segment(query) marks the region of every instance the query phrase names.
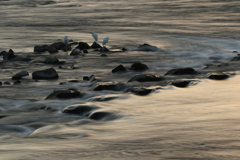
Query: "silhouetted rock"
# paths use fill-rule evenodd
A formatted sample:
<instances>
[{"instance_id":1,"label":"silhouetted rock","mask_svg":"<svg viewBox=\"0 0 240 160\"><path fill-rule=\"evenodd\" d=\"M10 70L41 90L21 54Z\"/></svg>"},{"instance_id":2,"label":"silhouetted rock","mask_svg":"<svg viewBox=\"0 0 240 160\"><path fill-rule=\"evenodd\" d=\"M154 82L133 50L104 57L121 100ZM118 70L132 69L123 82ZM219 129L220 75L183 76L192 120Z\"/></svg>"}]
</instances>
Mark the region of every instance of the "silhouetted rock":
<instances>
[{"instance_id":1,"label":"silhouetted rock","mask_svg":"<svg viewBox=\"0 0 240 160\"><path fill-rule=\"evenodd\" d=\"M96 42L94 42L91 46L91 48L95 49L103 47Z\"/></svg>"},{"instance_id":2,"label":"silhouetted rock","mask_svg":"<svg viewBox=\"0 0 240 160\"><path fill-rule=\"evenodd\" d=\"M208 79L219 80L224 80L230 77L228 76L230 75L228 75L224 73L212 73L207 76Z\"/></svg>"},{"instance_id":3,"label":"silhouetted rock","mask_svg":"<svg viewBox=\"0 0 240 160\"><path fill-rule=\"evenodd\" d=\"M2 56L7 53L5 50L1 52L0 51L0 56Z\"/></svg>"},{"instance_id":4,"label":"silhouetted rock","mask_svg":"<svg viewBox=\"0 0 240 160\"><path fill-rule=\"evenodd\" d=\"M84 48L83 53L88 53L88 51L89 50L85 49Z\"/></svg>"},{"instance_id":5,"label":"silhouetted rock","mask_svg":"<svg viewBox=\"0 0 240 160\"><path fill-rule=\"evenodd\" d=\"M14 81L13 85L14 83L14 85L21 84L21 81L19 80L15 80L17 81Z\"/></svg>"},{"instance_id":6,"label":"silhouetted rock","mask_svg":"<svg viewBox=\"0 0 240 160\"><path fill-rule=\"evenodd\" d=\"M183 88L188 86L192 81L190 80L179 80L171 82L172 85L178 87Z\"/></svg>"},{"instance_id":7,"label":"silhouetted rock","mask_svg":"<svg viewBox=\"0 0 240 160\"><path fill-rule=\"evenodd\" d=\"M14 52L11 48L8 52L4 52L3 59L4 60L10 60L15 58L16 56L15 57Z\"/></svg>"},{"instance_id":8,"label":"silhouetted rock","mask_svg":"<svg viewBox=\"0 0 240 160\"><path fill-rule=\"evenodd\" d=\"M18 80L25 76L28 76L30 74L26 71L22 71L16 74L12 77L12 80Z\"/></svg>"},{"instance_id":9,"label":"silhouetted rock","mask_svg":"<svg viewBox=\"0 0 240 160\"><path fill-rule=\"evenodd\" d=\"M51 45L52 46L56 49L58 50L62 50L66 48L68 46L63 42L56 42Z\"/></svg>"},{"instance_id":10,"label":"silhouetted rock","mask_svg":"<svg viewBox=\"0 0 240 160\"><path fill-rule=\"evenodd\" d=\"M86 49L90 49L90 46L85 42L79 42L79 45L75 48L82 50Z\"/></svg>"},{"instance_id":11,"label":"silhouetted rock","mask_svg":"<svg viewBox=\"0 0 240 160\"><path fill-rule=\"evenodd\" d=\"M44 46L40 46L38 45L34 47L34 52L39 53L41 53L47 51L45 47Z\"/></svg>"},{"instance_id":12,"label":"silhouetted rock","mask_svg":"<svg viewBox=\"0 0 240 160\"><path fill-rule=\"evenodd\" d=\"M134 94L143 96L146 95L150 94L153 90L154 92L154 89L151 89L143 87L133 87L127 90L129 92L135 93Z\"/></svg>"},{"instance_id":13,"label":"silhouetted rock","mask_svg":"<svg viewBox=\"0 0 240 160\"><path fill-rule=\"evenodd\" d=\"M102 52L101 57L107 57L107 54L103 53Z\"/></svg>"},{"instance_id":14,"label":"silhouetted rock","mask_svg":"<svg viewBox=\"0 0 240 160\"><path fill-rule=\"evenodd\" d=\"M99 107L98 106L86 103L82 104L76 104L68 106L61 111L64 113L73 114L77 114L83 116L87 116L93 111L97 109L99 109Z\"/></svg>"},{"instance_id":15,"label":"silhouetted rock","mask_svg":"<svg viewBox=\"0 0 240 160\"><path fill-rule=\"evenodd\" d=\"M54 68L50 68L45 70L36 71L32 73L32 78L35 79L43 79L47 80L50 79L57 79L59 78L58 74Z\"/></svg>"},{"instance_id":16,"label":"silhouetted rock","mask_svg":"<svg viewBox=\"0 0 240 160\"><path fill-rule=\"evenodd\" d=\"M46 99L57 99L55 98L61 99L65 99L78 98L82 96L82 94L78 91L75 89L70 89L64 90L65 89L61 90L54 90L50 95L45 98Z\"/></svg>"},{"instance_id":17,"label":"silhouetted rock","mask_svg":"<svg viewBox=\"0 0 240 160\"><path fill-rule=\"evenodd\" d=\"M120 65L118 66L112 70L112 73L119 72L127 71L126 70L126 68L122 65Z\"/></svg>"},{"instance_id":18,"label":"silhouetted rock","mask_svg":"<svg viewBox=\"0 0 240 160\"><path fill-rule=\"evenodd\" d=\"M147 65L144 64L140 62L135 62L137 63L132 64L130 69L136 71L140 71L147 70L148 69Z\"/></svg>"},{"instance_id":19,"label":"silhouetted rock","mask_svg":"<svg viewBox=\"0 0 240 160\"><path fill-rule=\"evenodd\" d=\"M122 83L116 82L98 82L100 83L95 83L97 84L93 85L93 90L96 91L109 90L116 91L120 91L126 88L126 85Z\"/></svg>"},{"instance_id":20,"label":"silhouetted rock","mask_svg":"<svg viewBox=\"0 0 240 160\"><path fill-rule=\"evenodd\" d=\"M179 75L192 74L196 74L196 71L192 68L179 68L177 69L173 69L168 71L165 75Z\"/></svg>"},{"instance_id":21,"label":"silhouetted rock","mask_svg":"<svg viewBox=\"0 0 240 160\"><path fill-rule=\"evenodd\" d=\"M139 82L147 82L162 81L163 79L163 77L149 74L140 74L142 75L137 75L130 79L128 82L138 81Z\"/></svg>"},{"instance_id":22,"label":"silhouetted rock","mask_svg":"<svg viewBox=\"0 0 240 160\"><path fill-rule=\"evenodd\" d=\"M153 46L150 45L145 43L145 44L139 46L137 50L140 51L148 51L155 52L159 50L157 47Z\"/></svg>"},{"instance_id":23,"label":"silhouetted rock","mask_svg":"<svg viewBox=\"0 0 240 160\"><path fill-rule=\"evenodd\" d=\"M125 51L126 51L128 50L124 47L120 50Z\"/></svg>"}]
</instances>

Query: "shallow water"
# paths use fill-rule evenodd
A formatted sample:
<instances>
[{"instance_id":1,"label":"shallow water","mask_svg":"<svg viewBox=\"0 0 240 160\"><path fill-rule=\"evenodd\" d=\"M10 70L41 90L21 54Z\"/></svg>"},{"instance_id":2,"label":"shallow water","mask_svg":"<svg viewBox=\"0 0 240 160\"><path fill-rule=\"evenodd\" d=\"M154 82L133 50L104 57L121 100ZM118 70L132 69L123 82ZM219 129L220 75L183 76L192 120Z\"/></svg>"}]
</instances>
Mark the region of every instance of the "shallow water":
<instances>
[{"instance_id":1,"label":"shallow water","mask_svg":"<svg viewBox=\"0 0 240 160\"><path fill-rule=\"evenodd\" d=\"M24 0L18 1L6 0L0 2L0 12L1 16L0 27L0 50L13 49L17 55L27 55L34 59L29 62L15 61L5 63L0 66L1 73L0 82L9 81L11 85L3 84L0 88L0 153L3 160L32 159L118 159L239 159L239 119L238 94L240 89L239 64L225 70L229 73L237 74L224 81L206 80L204 74L194 79L197 83L186 88L179 88L160 83L126 83L132 76L143 73L130 71L123 73L112 74L111 70L120 64L130 67L133 62L140 61L148 66L150 70L142 72L163 75L170 69L182 67L191 67L197 70L203 70L207 64L220 64L228 62L240 52L239 7L237 0L225 1L221 0L207 1L177 0L179 1L135 0L129 2L125 0L114 1L110 0L106 1L93 0L85 2L77 0L41 1L36 0L32 1ZM62 61L66 61L62 69L57 65L47 65L39 62L46 57L49 53L37 54L32 53L35 45L50 44L57 41L62 41L63 37L67 36L75 41L83 41L90 44L94 41L90 32L95 32L99 34L99 44L105 36L110 38L107 46L110 50L118 51L123 47L128 48L127 52L110 52L107 57L100 57L100 53L92 51L84 56L70 57L68 52L60 52L54 55ZM92 91L92 83L81 80L83 76L89 76L93 74L103 81L116 81L124 83L130 86L150 86L159 89L147 96L138 96L122 91ZM114 115L98 121L91 120L84 116L62 113L62 109L70 105L83 103L100 107L94 112L101 111L109 112ZM83 97L69 100L44 100L55 89L67 89L74 88L84 93ZM33 71L54 67L61 77L57 80L40 80L36 82L30 78ZM22 80L21 85L13 85L12 75L26 69L31 74ZM155 52L136 51L137 47L145 42L160 48ZM104 96L115 97L111 100L99 102L90 100L96 96ZM74 83L68 80L79 80ZM60 82L68 82L60 86ZM70 68L74 64L75 69Z\"/></svg>"}]
</instances>

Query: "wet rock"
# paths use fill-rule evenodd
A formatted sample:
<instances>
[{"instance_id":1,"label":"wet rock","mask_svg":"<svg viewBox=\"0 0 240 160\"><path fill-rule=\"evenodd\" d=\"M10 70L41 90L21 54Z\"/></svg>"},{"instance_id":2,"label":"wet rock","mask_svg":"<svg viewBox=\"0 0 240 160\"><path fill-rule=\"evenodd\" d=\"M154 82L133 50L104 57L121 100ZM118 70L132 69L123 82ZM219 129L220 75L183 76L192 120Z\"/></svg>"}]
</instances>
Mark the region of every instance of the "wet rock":
<instances>
[{"instance_id":1,"label":"wet rock","mask_svg":"<svg viewBox=\"0 0 240 160\"><path fill-rule=\"evenodd\" d=\"M60 82L59 85L62 85L68 83L66 82Z\"/></svg>"},{"instance_id":2,"label":"wet rock","mask_svg":"<svg viewBox=\"0 0 240 160\"><path fill-rule=\"evenodd\" d=\"M5 50L1 52L0 51L0 56L2 56L7 53Z\"/></svg>"},{"instance_id":3,"label":"wet rock","mask_svg":"<svg viewBox=\"0 0 240 160\"><path fill-rule=\"evenodd\" d=\"M11 48L8 52L4 52L3 59L4 60L10 60L15 58L16 56L15 57L14 52Z\"/></svg>"},{"instance_id":4,"label":"wet rock","mask_svg":"<svg viewBox=\"0 0 240 160\"><path fill-rule=\"evenodd\" d=\"M208 74L207 77L208 79L219 80L224 80L230 77L230 76L224 73L210 73L212 74Z\"/></svg>"},{"instance_id":5,"label":"wet rock","mask_svg":"<svg viewBox=\"0 0 240 160\"><path fill-rule=\"evenodd\" d=\"M90 46L85 42L79 42L79 45L75 48L82 50L86 49L90 49Z\"/></svg>"},{"instance_id":6,"label":"wet rock","mask_svg":"<svg viewBox=\"0 0 240 160\"><path fill-rule=\"evenodd\" d=\"M58 53L58 48L57 50L54 46L50 45L51 46L46 45L45 47L47 51L51 54L54 53Z\"/></svg>"},{"instance_id":7,"label":"wet rock","mask_svg":"<svg viewBox=\"0 0 240 160\"><path fill-rule=\"evenodd\" d=\"M13 83L14 85L21 84L21 81L20 80L17 80Z\"/></svg>"},{"instance_id":8,"label":"wet rock","mask_svg":"<svg viewBox=\"0 0 240 160\"><path fill-rule=\"evenodd\" d=\"M89 119L96 120L104 121L113 120L119 117L113 113L104 111L99 111L101 112L96 112L92 113L89 117Z\"/></svg>"},{"instance_id":9,"label":"wet rock","mask_svg":"<svg viewBox=\"0 0 240 160\"><path fill-rule=\"evenodd\" d=\"M29 76L29 73L26 71L22 71L16 74L12 77L12 80L18 80L22 78L22 77Z\"/></svg>"},{"instance_id":10,"label":"wet rock","mask_svg":"<svg viewBox=\"0 0 240 160\"><path fill-rule=\"evenodd\" d=\"M45 98L46 99L67 99L78 98L82 96L81 92L77 91L79 90L73 89L69 89L65 90L64 89L60 90L54 90L50 95Z\"/></svg>"},{"instance_id":11,"label":"wet rock","mask_svg":"<svg viewBox=\"0 0 240 160\"><path fill-rule=\"evenodd\" d=\"M107 54L103 53L102 52L101 57L107 57Z\"/></svg>"},{"instance_id":12,"label":"wet rock","mask_svg":"<svg viewBox=\"0 0 240 160\"><path fill-rule=\"evenodd\" d=\"M120 50L125 51L126 51L128 50L124 47Z\"/></svg>"},{"instance_id":13,"label":"wet rock","mask_svg":"<svg viewBox=\"0 0 240 160\"><path fill-rule=\"evenodd\" d=\"M76 114L83 116L87 116L93 111L97 109L99 109L99 107L98 106L86 103L82 104L76 104L68 106L62 110L63 113Z\"/></svg>"},{"instance_id":14,"label":"wet rock","mask_svg":"<svg viewBox=\"0 0 240 160\"><path fill-rule=\"evenodd\" d=\"M175 81L171 82L172 85L178 87L183 88L188 86L192 81L190 80L177 80L179 81Z\"/></svg>"},{"instance_id":15,"label":"wet rock","mask_svg":"<svg viewBox=\"0 0 240 160\"><path fill-rule=\"evenodd\" d=\"M137 63L132 64L130 69L136 71L143 71L148 69L147 65L144 64L140 62L135 62Z\"/></svg>"},{"instance_id":16,"label":"wet rock","mask_svg":"<svg viewBox=\"0 0 240 160\"><path fill-rule=\"evenodd\" d=\"M0 85L1 87L2 83L0 80Z\"/></svg>"},{"instance_id":17,"label":"wet rock","mask_svg":"<svg viewBox=\"0 0 240 160\"><path fill-rule=\"evenodd\" d=\"M240 55L239 55L235 57L230 61L240 61Z\"/></svg>"},{"instance_id":18,"label":"wet rock","mask_svg":"<svg viewBox=\"0 0 240 160\"><path fill-rule=\"evenodd\" d=\"M99 51L102 52L109 52L109 49L104 46L105 47L101 47Z\"/></svg>"},{"instance_id":19,"label":"wet rock","mask_svg":"<svg viewBox=\"0 0 240 160\"><path fill-rule=\"evenodd\" d=\"M120 91L126 88L126 85L122 83L116 82L99 82L101 83L97 83L92 87L94 91L110 90L115 91Z\"/></svg>"},{"instance_id":20,"label":"wet rock","mask_svg":"<svg viewBox=\"0 0 240 160\"><path fill-rule=\"evenodd\" d=\"M81 51L78 49L76 48L71 51L70 56L72 56L81 54Z\"/></svg>"},{"instance_id":21,"label":"wet rock","mask_svg":"<svg viewBox=\"0 0 240 160\"><path fill-rule=\"evenodd\" d=\"M155 90L153 89L142 87L133 87L127 90L127 91L137 95L144 96L149 94L153 91Z\"/></svg>"},{"instance_id":22,"label":"wet rock","mask_svg":"<svg viewBox=\"0 0 240 160\"><path fill-rule=\"evenodd\" d=\"M65 46L65 47L61 49L65 52L67 52L72 50L72 47L70 46Z\"/></svg>"},{"instance_id":23,"label":"wet rock","mask_svg":"<svg viewBox=\"0 0 240 160\"><path fill-rule=\"evenodd\" d=\"M6 81L2 84L9 85L11 85L11 83Z\"/></svg>"},{"instance_id":24,"label":"wet rock","mask_svg":"<svg viewBox=\"0 0 240 160\"><path fill-rule=\"evenodd\" d=\"M49 64L55 64L59 63L58 57L57 59L55 56L49 56L51 57L46 57L44 61L44 63Z\"/></svg>"},{"instance_id":25,"label":"wet rock","mask_svg":"<svg viewBox=\"0 0 240 160\"><path fill-rule=\"evenodd\" d=\"M84 48L83 53L88 53L88 51L89 50L85 49Z\"/></svg>"},{"instance_id":26,"label":"wet rock","mask_svg":"<svg viewBox=\"0 0 240 160\"><path fill-rule=\"evenodd\" d=\"M91 48L95 49L100 48L101 48L101 44L100 46L97 42L94 42L91 46Z\"/></svg>"},{"instance_id":27,"label":"wet rock","mask_svg":"<svg viewBox=\"0 0 240 160\"><path fill-rule=\"evenodd\" d=\"M126 68L122 65L120 65L118 66L112 70L112 73L118 72L122 72L126 71Z\"/></svg>"},{"instance_id":28,"label":"wet rock","mask_svg":"<svg viewBox=\"0 0 240 160\"><path fill-rule=\"evenodd\" d=\"M150 45L145 43L145 44L139 46L137 50L140 51L146 51L155 52L159 50L157 47L153 46Z\"/></svg>"},{"instance_id":29,"label":"wet rock","mask_svg":"<svg viewBox=\"0 0 240 160\"><path fill-rule=\"evenodd\" d=\"M87 77L89 76L85 76L84 75L83 80L88 81L92 81L96 80L94 75L90 75L92 76Z\"/></svg>"},{"instance_id":30,"label":"wet rock","mask_svg":"<svg viewBox=\"0 0 240 160\"><path fill-rule=\"evenodd\" d=\"M58 50L62 50L66 48L68 46L63 42L56 42L51 45L52 46L56 49Z\"/></svg>"},{"instance_id":31,"label":"wet rock","mask_svg":"<svg viewBox=\"0 0 240 160\"><path fill-rule=\"evenodd\" d=\"M78 80L70 80L67 82L77 83L81 81Z\"/></svg>"},{"instance_id":32,"label":"wet rock","mask_svg":"<svg viewBox=\"0 0 240 160\"><path fill-rule=\"evenodd\" d=\"M168 71L165 75L179 75L192 74L190 75L195 74L196 74L196 71L192 68L179 68L177 69L173 69Z\"/></svg>"},{"instance_id":33,"label":"wet rock","mask_svg":"<svg viewBox=\"0 0 240 160\"><path fill-rule=\"evenodd\" d=\"M47 51L45 47L44 46L40 46L38 45L34 47L34 52L37 53L41 53Z\"/></svg>"},{"instance_id":34,"label":"wet rock","mask_svg":"<svg viewBox=\"0 0 240 160\"><path fill-rule=\"evenodd\" d=\"M163 77L150 74L140 74L142 75L137 75L130 79L128 82L138 81L139 82L147 82L162 81L163 79Z\"/></svg>"},{"instance_id":35,"label":"wet rock","mask_svg":"<svg viewBox=\"0 0 240 160\"><path fill-rule=\"evenodd\" d=\"M36 71L32 73L32 79L41 79L45 80L52 79L58 79L59 77L59 76L55 69L54 68L50 68L45 70Z\"/></svg>"}]
</instances>

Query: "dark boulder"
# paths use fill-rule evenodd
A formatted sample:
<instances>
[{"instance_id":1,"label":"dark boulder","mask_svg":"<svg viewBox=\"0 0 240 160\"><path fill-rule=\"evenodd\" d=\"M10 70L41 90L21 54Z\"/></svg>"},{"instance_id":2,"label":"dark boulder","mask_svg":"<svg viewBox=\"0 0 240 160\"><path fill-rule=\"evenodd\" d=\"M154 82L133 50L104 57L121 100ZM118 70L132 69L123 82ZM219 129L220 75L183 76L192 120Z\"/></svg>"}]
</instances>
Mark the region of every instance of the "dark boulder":
<instances>
[{"instance_id":1,"label":"dark boulder","mask_svg":"<svg viewBox=\"0 0 240 160\"><path fill-rule=\"evenodd\" d=\"M224 80L230 77L230 76L224 73L210 73L212 74L208 74L207 77L208 79L219 80Z\"/></svg>"},{"instance_id":2,"label":"dark boulder","mask_svg":"<svg viewBox=\"0 0 240 160\"><path fill-rule=\"evenodd\" d=\"M6 80L3 84L7 85L11 85L11 83L7 81Z\"/></svg>"},{"instance_id":3,"label":"dark boulder","mask_svg":"<svg viewBox=\"0 0 240 160\"><path fill-rule=\"evenodd\" d=\"M57 59L55 56L50 56L45 58L44 63L49 64L55 64L59 63L58 57Z\"/></svg>"},{"instance_id":4,"label":"dark boulder","mask_svg":"<svg viewBox=\"0 0 240 160\"><path fill-rule=\"evenodd\" d=\"M87 81L91 81L91 82L97 79L95 77L94 75L90 75L92 76L87 77L89 76L85 76L84 75L83 80Z\"/></svg>"},{"instance_id":5,"label":"dark boulder","mask_svg":"<svg viewBox=\"0 0 240 160\"><path fill-rule=\"evenodd\" d=\"M90 115L89 118L89 119L96 120L104 121L113 120L119 117L115 114L110 112L102 111L98 111L100 112L95 112Z\"/></svg>"},{"instance_id":6,"label":"dark boulder","mask_svg":"<svg viewBox=\"0 0 240 160\"><path fill-rule=\"evenodd\" d=\"M2 83L0 80L0 85L1 87Z\"/></svg>"},{"instance_id":7,"label":"dark boulder","mask_svg":"<svg viewBox=\"0 0 240 160\"><path fill-rule=\"evenodd\" d=\"M99 107L91 104L86 103L84 104L76 104L68 106L62 110L63 113L76 114L83 116L87 116L94 110L99 109Z\"/></svg>"},{"instance_id":8,"label":"dark boulder","mask_svg":"<svg viewBox=\"0 0 240 160\"><path fill-rule=\"evenodd\" d=\"M105 47L101 47L99 51L102 52L109 52L109 49L104 46Z\"/></svg>"},{"instance_id":9,"label":"dark boulder","mask_svg":"<svg viewBox=\"0 0 240 160\"><path fill-rule=\"evenodd\" d=\"M96 42L94 42L91 46L90 48L96 49L99 48L103 47Z\"/></svg>"},{"instance_id":10,"label":"dark boulder","mask_svg":"<svg viewBox=\"0 0 240 160\"><path fill-rule=\"evenodd\" d=\"M72 47L70 46L65 46L65 47L61 49L65 52L67 52L72 50Z\"/></svg>"},{"instance_id":11,"label":"dark boulder","mask_svg":"<svg viewBox=\"0 0 240 160\"><path fill-rule=\"evenodd\" d=\"M146 51L155 52L159 50L157 47L153 46L150 45L145 43L145 44L139 46L137 50L140 51Z\"/></svg>"},{"instance_id":12,"label":"dark boulder","mask_svg":"<svg viewBox=\"0 0 240 160\"><path fill-rule=\"evenodd\" d=\"M32 78L35 79L44 79L42 80L46 79L44 80L53 79L57 79L59 78L58 74L54 68L50 68L45 70L36 71L32 73Z\"/></svg>"},{"instance_id":13,"label":"dark boulder","mask_svg":"<svg viewBox=\"0 0 240 160\"><path fill-rule=\"evenodd\" d=\"M90 46L85 42L79 42L79 45L75 48L82 50L86 49L90 49Z\"/></svg>"},{"instance_id":14,"label":"dark boulder","mask_svg":"<svg viewBox=\"0 0 240 160\"><path fill-rule=\"evenodd\" d=\"M54 46L50 45L47 45L45 46L47 51L51 54L54 53L58 53L58 48L57 50Z\"/></svg>"},{"instance_id":15,"label":"dark boulder","mask_svg":"<svg viewBox=\"0 0 240 160\"><path fill-rule=\"evenodd\" d=\"M120 65L118 66L112 70L112 73L119 72L127 71L126 70L126 68L122 65Z\"/></svg>"},{"instance_id":16,"label":"dark boulder","mask_svg":"<svg viewBox=\"0 0 240 160\"><path fill-rule=\"evenodd\" d=\"M101 82L99 83L95 83L97 84L93 85L93 90L96 91L109 90L116 91L120 91L126 88L126 85L122 83L116 82Z\"/></svg>"},{"instance_id":17,"label":"dark boulder","mask_svg":"<svg viewBox=\"0 0 240 160\"><path fill-rule=\"evenodd\" d=\"M120 50L125 51L126 51L128 50L124 47Z\"/></svg>"},{"instance_id":18,"label":"dark boulder","mask_svg":"<svg viewBox=\"0 0 240 160\"><path fill-rule=\"evenodd\" d=\"M79 90L74 89L70 89L64 90L65 89L61 89L59 90L54 90L50 95L45 98L46 99L67 99L78 98L82 96L81 92L77 91Z\"/></svg>"},{"instance_id":19,"label":"dark boulder","mask_svg":"<svg viewBox=\"0 0 240 160\"><path fill-rule=\"evenodd\" d=\"M188 74L193 75L191 74L196 74L196 71L192 68L179 68L177 69L172 69L168 71L165 75L184 75Z\"/></svg>"},{"instance_id":20,"label":"dark boulder","mask_svg":"<svg viewBox=\"0 0 240 160\"><path fill-rule=\"evenodd\" d=\"M1 52L0 51L0 56L2 56L7 53L5 50Z\"/></svg>"},{"instance_id":21,"label":"dark boulder","mask_svg":"<svg viewBox=\"0 0 240 160\"><path fill-rule=\"evenodd\" d=\"M143 87L133 87L127 90L127 91L132 93L138 95L142 96L150 94L153 90L154 92L154 89L151 89Z\"/></svg>"},{"instance_id":22,"label":"dark boulder","mask_svg":"<svg viewBox=\"0 0 240 160\"><path fill-rule=\"evenodd\" d=\"M108 101L120 98L119 96L107 95L103 95L105 96L98 96L90 98L88 101L96 101L101 102Z\"/></svg>"},{"instance_id":23,"label":"dark boulder","mask_svg":"<svg viewBox=\"0 0 240 160\"><path fill-rule=\"evenodd\" d=\"M139 82L147 82L162 81L163 79L163 77L149 74L140 74L142 75L137 75L130 79L128 82L138 81Z\"/></svg>"},{"instance_id":24,"label":"dark boulder","mask_svg":"<svg viewBox=\"0 0 240 160\"><path fill-rule=\"evenodd\" d=\"M184 88L188 86L192 81L190 80L184 80L180 81L182 80L179 80L171 82L172 85L177 87Z\"/></svg>"},{"instance_id":25,"label":"dark boulder","mask_svg":"<svg viewBox=\"0 0 240 160\"><path fill-rule=\"evenodd\" d=\"M101 57L107 57L107 54L103 53L102 52Z\"/></svg>"},{"instance_id":26,"label":"dark boulder","mask_svg":"<svg viewBox=\"0 0 240 160\"><path fill-rule=\"evenodd\" d=\"M148 66L140 62L135 62L137 63L132 64L130 69L136 71L143 71L148 69L150 68L146 67Z\"/></svg>"},{"instance_id":27,"label":"dark boulder","mask_svg":"<svg viewBox=\"0 0 240 160\"><path fill-rule=\"evenodd\" d=\"M16 56L15 57L14 52L11 48L8 52L4 52L3 59L4 60L10 60L15 58Z\"/></svg>"},{"instance_id":28,"label":"dark boulder","mask_svg":"<svg viewBox=\"0 0 240 160\"><path fill-rule=\"evenodd\" d=\"M12 80L18 80L25 76L28 76L30 74L26 71L22 71L16 74L12 77Z\"/></svg>"},{"instance_id":29,"label":"dark boulder","mask_svg":"<svg viewBox=\"0 0 240 160\"><path fill-rule=\"evenodd\" d=\"M14 83L14 85L21 84L21 81L19 80L15 80L17 81L14 81L13 85Z\"/></svg>"}]
</instances>

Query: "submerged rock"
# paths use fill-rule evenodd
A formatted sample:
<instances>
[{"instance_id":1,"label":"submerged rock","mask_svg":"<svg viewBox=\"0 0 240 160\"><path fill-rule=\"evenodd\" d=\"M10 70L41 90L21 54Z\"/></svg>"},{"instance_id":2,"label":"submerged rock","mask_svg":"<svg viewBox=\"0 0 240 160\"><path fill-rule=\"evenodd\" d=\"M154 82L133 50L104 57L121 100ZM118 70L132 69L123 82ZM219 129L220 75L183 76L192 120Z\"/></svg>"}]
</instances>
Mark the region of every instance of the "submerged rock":
<instances>
[{"instance_id":1,"label":"submerged rock","mask_svg":"<svg viewBox=\"0 0 240 160\"><path fill-rule=\"evenodd\" d=\"M96 42L94 42L91 46L90 48L97 49L97 48L101 48L103 47Z\"/></svg>"},{"instance_id":2,"label":"submerged rock","mask_svg":"<svg viewBox=\"0 0 240 160\"><path fill-rule=\"evenodd\" d=\"M60 90L54 90L50 95L45 98L46 99L57 99L55 98L60 99L67 99L78 98L82 96L81 92L77 91L79 90L73 89L68 89L66 90L62 89Z\"/></svg>"},{"instance_id":3,"label":"submerged rock","mask_svg":"<svg viewBox=\"0 0 240 160\"><path fill-rule=\"evenodd\" d=\"M130 69L136 71L143 71L148 69L150 68L146 67L148 66L140 62L135 62L137 63L132 64Z\"/></svg>"},{"instance_id":4,"label":"submerged rock","mask_svg":"<svg viewBox=\"0 0 240 160\"><path fill-rule=\"evenodd\" d=\"M154 92L154 89L147 88L143 87L133 87L131 88L126 91L131 92L134 94L143 96L146 95L150 94L153 90Z\"/></svg>"},{"instance_id":5,"label":"submerged rock","mask_svg":"<svg viewBox=\"0 0 240 160\"><path fill-rule=\"evenodd\" d=\"M109 112L103 111L99 111L101 112L96 112L92 113L89 117L89 119L96 120L104 121L113 120L119 117L119 116L116 115L116 114Z\"/></svg>"},{"instance_id":6,"label":"submerged rock","mask_svg":"<svg viewBox=\"0 0 240 160\"><path fill-rule=\"evenodd\" d=\"M145 43L146 44L141 45L138 47L138 51L146 51L155 52L159 50L157 47L153 46L150 45Z\"/></svg>"},{"instance_id":7,"label":"submerged rock","mask_svg":"<svg viewBox=\"0 0 240 160\"><path fill-rule=\"evenodd\" d=\"M18 80L25 76L28 76L30 74L26 71L22 71L16 74L12 77L12 80Z\"/></svg>"},{"instance_id":8,"label":"submerged rock","mask_svg":"<svg viewBox=\"0 0 240 160\"><path fill-rule=\"evenodd\" d=\"M118 66L112 70L112 73L119 72L127 71L126 70L126 68L122 65L120 65Z\"/></svg>"},{"instance_id":9,"label":"submerged rock","mask_svg":"<svg viewBox=\"0 0 240 160\"><path fill-rule=\"evenodd\" d=\"M50 57L46 57L44 61L44 63L49 64L55 64L59 63L58 57L57 59L54 55L53 58L51 55Z\"/></svg>"},{"instance_id":10,"label":"submerged rock","mask_svg":"<svg viewBox=\"0 0 240 160\"><path fill-rule=\"evenodd\" d=\"M92 87L94 91L110 90L115 91L120 91L126 88L126 85L122 83L116 82L100 82L102 83L97 83Z\"/></svg>"},{"instance_id":11,"label":"submerged rock","mask_svg":"<svg viewBox=\"0 0 240 160\"><path fill-rule=\"evenodd\" d=\"M99 107L98 106L86 103L82 104L76 104L68 106L62 110L63 113L76 114L83 116L87 116L93 111L97 109L99 109Z\"/></svg>"},{"instance_id":12,"label":"submerged rock","mask_svg":"<svg viewBox=\"0 0 240 160\"><path fill-rule=\"evenodd\" d=\"M179 75L192 74L196 74L196 71L192 68L178 68L176 69L172 69L168 71L165 75Z\"/></svg>"},{"instance_id":13,"label":"submerged rock","mask_svg":"<svg viewBox=\"0 0 240 160\"><path fill-rule=\"evenodd\" d=\"M210 73L212 74L208 74L207 77L208 79L219 80L224 80L230 77L230 76L224 73Z\"/></svg>"},{"instance_id":14,"label":"submerged rock","mask_svg":"<svg viewBox=\"0 0 240 160\"><path fill-rule=\"evenodd\" d=\"M150 74L140 74L142 75L137 75L130 79L128 82L138 81L139 82L147 82L162 81L163 79L163 77Z\"/></svg>"},{"instance_id":15,"label":"submerged rock","mask_svg":"<svg viewBox=\"0 0 240 160\"><path fill-rule=\"evenodd\" d=\"M50 68L45 70L36 71L32 73L32 79L41 79L45 80L52 79L58 79L59 77L59 76L55 69L54 68Z\"/></svg>"}]
</instances>

